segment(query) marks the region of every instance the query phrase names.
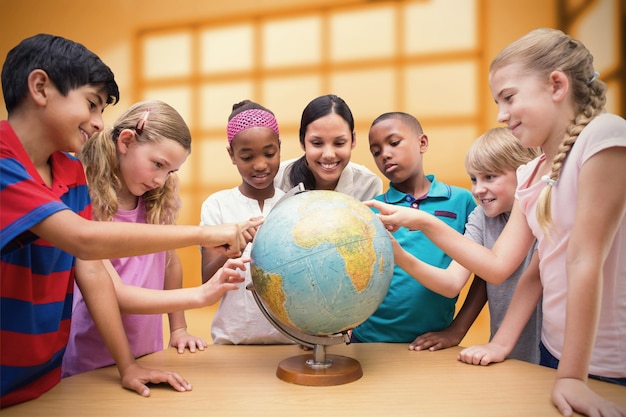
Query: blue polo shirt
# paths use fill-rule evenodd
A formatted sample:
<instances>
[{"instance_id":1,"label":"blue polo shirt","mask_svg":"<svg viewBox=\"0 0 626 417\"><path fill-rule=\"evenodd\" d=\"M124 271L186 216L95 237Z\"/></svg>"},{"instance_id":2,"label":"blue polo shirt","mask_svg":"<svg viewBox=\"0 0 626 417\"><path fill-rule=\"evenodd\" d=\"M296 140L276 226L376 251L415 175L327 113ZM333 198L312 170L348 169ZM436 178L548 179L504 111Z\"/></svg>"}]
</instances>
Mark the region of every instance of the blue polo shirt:
<instances>
[{"instance_id":1,"label":"blue polo shirt","mask_svg":"<svg viewBox=\"0 0 626 417\"><path fill-rule=\"evenodd\" d=\"M410 343L418 336L427 332L443 330L450 325L454 317L456 297L448 298L429 290L396 265L388 292L378 309L363 323L353 330L354 336L363 342L379 342ZM470 192L466 189L437 182L434 175L426 175L431 182L431 186L427 194L417 198L399 191L391 183L387 192L376 199L390 204L418 209L434 215L459 232L464 233L465 225L469 215L476 206L475 200ZM394 237L404 249L426 263L442 268L447 268L452 259L428 239L421 231L411 231L404 227L393 233Z\"/></svg>"}]
</instances>

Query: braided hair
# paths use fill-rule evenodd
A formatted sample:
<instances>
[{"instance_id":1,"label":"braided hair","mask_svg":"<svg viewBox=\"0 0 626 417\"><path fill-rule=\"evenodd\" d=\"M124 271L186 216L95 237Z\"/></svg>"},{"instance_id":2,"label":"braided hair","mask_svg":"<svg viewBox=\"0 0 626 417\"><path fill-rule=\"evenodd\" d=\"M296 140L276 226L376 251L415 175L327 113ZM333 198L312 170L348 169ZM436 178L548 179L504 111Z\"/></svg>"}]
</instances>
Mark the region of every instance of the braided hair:
<instances>
[{"instance_id":1,"label":"braided hair","mask_svg":"<svg viewBox=\"0 0 626 417\"><path fill-rule=\"evenodd\" d=\"M513 63L520 65L527 70L548 76L552 71L561 71L568 77L576 114L568 126L560 143L557 152L552 161L551 170L548 176L548 184L542 191L539 197L537 207L537 219L544 232L547 233L552 223L551 208L551 193L552 187L558 180L560 171L566 158L581 132L590 121L605 110L607 84L598 79L598 75L593 66L593 57L588 49L579 41L559 30L542 28L534 30L509 45L499 53L490 65L490 72Z\"/></svg>"}]
</instances>

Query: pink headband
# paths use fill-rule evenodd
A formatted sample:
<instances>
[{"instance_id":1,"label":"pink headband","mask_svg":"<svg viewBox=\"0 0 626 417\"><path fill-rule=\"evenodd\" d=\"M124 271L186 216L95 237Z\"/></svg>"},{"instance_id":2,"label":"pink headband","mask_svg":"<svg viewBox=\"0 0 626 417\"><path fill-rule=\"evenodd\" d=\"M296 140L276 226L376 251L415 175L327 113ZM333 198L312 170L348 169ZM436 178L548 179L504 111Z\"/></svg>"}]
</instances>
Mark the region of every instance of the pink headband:
<instances>
[{"instance_id":1,"label":"pink headband","mask_svg":"<svg viewBox=\"0 0 626 417\"><path fill-rule=\"evenodd\" d=\"M227 129L227 134L229 145L236 135L249 128L256 127L266 127L275 132L278 137L279 135L279 131L277 122L274 116L267 111L259 109L250 109L237 114L228 122Z\"/></svg>"}]
</instances>

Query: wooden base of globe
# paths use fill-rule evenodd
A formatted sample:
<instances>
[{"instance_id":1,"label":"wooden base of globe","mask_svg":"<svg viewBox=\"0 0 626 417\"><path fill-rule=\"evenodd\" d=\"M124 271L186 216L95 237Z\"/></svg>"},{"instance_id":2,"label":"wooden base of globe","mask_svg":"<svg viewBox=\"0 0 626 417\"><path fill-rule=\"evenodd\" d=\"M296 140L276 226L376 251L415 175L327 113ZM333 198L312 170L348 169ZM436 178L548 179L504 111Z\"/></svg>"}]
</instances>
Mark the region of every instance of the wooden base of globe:
<instances>
[{"instance_id":1,"label":"wooden base of globe","mask_svg":"<svg viewBox=\"0 0 626 417\"><path fill-rule=\"evenodd\" d=\"M315 369L307 364L306 361L312 359L313 355L301 355L290 357L281 361L278 366L276 374L278 378L286 382L302 385L311 386L328 386L344 384L358 380L363 374L360 364L357 360L344 356L339 355L327 354L326 359L332 361L332 365L323 368Z\"/></svg>"}]
</instances>

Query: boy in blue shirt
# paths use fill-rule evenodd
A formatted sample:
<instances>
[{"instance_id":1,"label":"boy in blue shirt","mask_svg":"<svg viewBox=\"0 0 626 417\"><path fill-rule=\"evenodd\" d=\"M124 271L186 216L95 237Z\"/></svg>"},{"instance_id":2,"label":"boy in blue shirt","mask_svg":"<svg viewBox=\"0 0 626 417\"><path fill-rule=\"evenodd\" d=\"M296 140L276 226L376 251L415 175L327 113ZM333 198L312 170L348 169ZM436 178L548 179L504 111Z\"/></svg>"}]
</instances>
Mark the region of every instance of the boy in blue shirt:
<instances>
[{"instance_id":1,"label":"boy in blue shirt","mask_svg":"<svg viewBox=\"0 0 626 417\"><path fill-rule=\"evenodd\" d=\"M403 206L425 211L436 216L462 234L468 217L477 205L469 190L436 181L434 174L425 175L423 169L423 154L428 150L428 138L417 119L409 114L401 112L384 113L374 120L369 131L370 150L378 168L390 181L389 190L375 199L386 203ZM440 330L448 327L454 317L456 297L448 298L429 290L396 265L388 293L379 307L367 320L355 328L352 333L352 341L375 342L410 343L423 333ZM452 260L421 232L401 228L392 235L405 250L427 263L445 269Z\"/></svg>"}]
</instances>

